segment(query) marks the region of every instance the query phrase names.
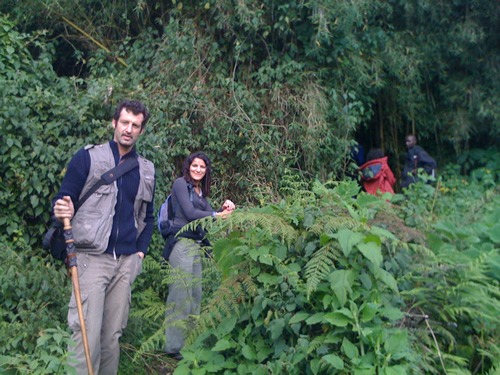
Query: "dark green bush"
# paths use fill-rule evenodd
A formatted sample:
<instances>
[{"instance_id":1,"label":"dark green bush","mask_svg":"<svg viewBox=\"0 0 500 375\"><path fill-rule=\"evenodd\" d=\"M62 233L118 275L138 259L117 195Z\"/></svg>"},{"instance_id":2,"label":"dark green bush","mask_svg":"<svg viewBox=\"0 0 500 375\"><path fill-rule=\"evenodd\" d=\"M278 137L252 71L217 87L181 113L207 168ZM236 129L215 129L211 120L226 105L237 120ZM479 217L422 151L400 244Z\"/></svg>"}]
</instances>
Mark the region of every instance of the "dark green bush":
<instances>
[{"instance_id":1,"label":"dark green bush","mask_svg":"<svg viewBox=\"0 0 500 375\"><path fill-rule=\"evenodd\" d=\"M15 232L10 236L0 236L0 245L3 250L3 255L0 269L0 372L10 374L63 374L68 370L67 355L67 349L70 338L66 325L67 304L71 293L70 282L64 268L44 254L32 250L19 232Z\"/></svg>"},{"instance_id":2,"label":"dark green bush","mask_svg":"<svg viewBox=\"0 0 500 375\"><path fill-rule=\"evenodd\" d=\"M353 199L358 187L354 184L338 183L330 188L317 184L311 192L296 185L290 190L295 192L280 204L234 214L222 224L222 232L230 228L231 234L213 244L218 267L224 276L221 285L204 308L197 328L191 335L192 344L183 350L184 359L177 368L175 374L200 373L279 373L302 374L337 373L376 374L423 374L459 371L469 366L485 373L498 367L496 338L499 329L497 316L500 311L498 301L499 283L492 271L498 268L499 252L493 234L498 204L493 203L478 230L486 234L481 247L463 248L464 238L475 239L456 229L458 243L446 237L446 227L440 222L436 223L428 247L422 246L423 238L402 223L399 206L390 207L386 201L362 194ZM397 238L413 235L410 244Z\"/></svg>"}]
</instances>

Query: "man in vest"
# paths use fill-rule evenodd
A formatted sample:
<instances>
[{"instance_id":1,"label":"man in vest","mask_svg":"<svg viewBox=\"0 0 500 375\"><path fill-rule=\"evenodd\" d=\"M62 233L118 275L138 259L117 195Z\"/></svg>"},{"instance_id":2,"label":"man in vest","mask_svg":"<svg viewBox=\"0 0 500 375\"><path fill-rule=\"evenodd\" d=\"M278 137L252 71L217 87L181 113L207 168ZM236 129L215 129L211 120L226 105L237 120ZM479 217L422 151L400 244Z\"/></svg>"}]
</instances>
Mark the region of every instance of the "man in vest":
<instances>
[{"instance_id":1,"label":"man in vest","mask_svg":"<svg viewBox=\"0 0 500 375\"><path fill-rule=\"evenodd\" d=\"M402 180L401 187L406 188L418 180L417 175L418 169L422 169L429 175L434 176L437 163L424 149L416 144L417 140L416 136L411 134L407 136L405 141L408 152L406 156L404 167L402 174Z\"/></svg>"},{"instance_id":2,"label":"man in vest","mask_svg":"<svg viewBox=\"0 0 500 375\"><path fill-rule=\"evenodd\" d=\"M119 104L115 111L112 121L115 137L108 143L95 146L91 145L80 149L70 161L59 192L53 200L53 213L58 220L71 219L77 255L79 283L92 365L95 374L117 374L120 354L119 340L128 320L131 286L142 267L142 262L151 240L154 224L153 205L155 185L154 165L136 153L135 143L144 132L149 114L142 102L126 100ZM68 323L73 332L72 337L76 345L70 349L76 361L77 374L87 374L86 360L74 291L69 304ZM75 214L75 205L103 174L128 158L137 158L138 166L125 173L111 184L102 186L85 201Z\"/></svg>"}]
</instances>

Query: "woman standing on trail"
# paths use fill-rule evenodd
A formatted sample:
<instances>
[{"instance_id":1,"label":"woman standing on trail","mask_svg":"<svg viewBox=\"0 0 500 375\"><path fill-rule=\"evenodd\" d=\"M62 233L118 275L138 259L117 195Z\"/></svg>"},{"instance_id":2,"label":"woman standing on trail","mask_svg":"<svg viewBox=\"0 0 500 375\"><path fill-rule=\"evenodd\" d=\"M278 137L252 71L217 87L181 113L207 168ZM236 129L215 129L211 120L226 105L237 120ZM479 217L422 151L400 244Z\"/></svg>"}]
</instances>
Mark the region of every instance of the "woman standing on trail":
<instances>
[{"instance_id":1,"label":"woman standing on trail","mask_svg":"<svg viewBox=\"0 0 500 375\"><path fill-rule=\"evenodd\" d=\"M174 181L171 196L174 215L172 227L166 238L166 243L163 255L173 269L174 275L173 280L169 287L167 302L166 354L178 360L182 359L180 352L183 346L188 326L187 320L190 315L199 315L202 293L201 279L202 275L202 267L201 260L202 246L207 243L204 230L199 227L193 230L185 230L176 237L176 233L184 226L192 221L206 217L227 216L236 208L232 201L226 200L219 211L214 211L207 199L210 193L211 181L211 161L203 152L195 152L185 159L183 169L183 176Z\"/></svg>"}]
</instances>

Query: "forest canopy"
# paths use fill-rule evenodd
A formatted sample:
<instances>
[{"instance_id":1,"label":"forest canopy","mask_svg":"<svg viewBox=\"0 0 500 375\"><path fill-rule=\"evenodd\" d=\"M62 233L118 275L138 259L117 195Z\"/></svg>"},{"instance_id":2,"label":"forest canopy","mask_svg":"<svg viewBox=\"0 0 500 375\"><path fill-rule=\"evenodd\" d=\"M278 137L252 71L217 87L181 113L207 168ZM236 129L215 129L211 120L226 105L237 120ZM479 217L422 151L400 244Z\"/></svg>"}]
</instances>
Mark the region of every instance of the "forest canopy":
<instances>
[{"instance_id":1,"label":"forest canopy","mask_svg":"<svg viewBox=\"0 0 500 375\"><path fill-rule=\"evenodd\" d=\"M234 176L229 185L248 190L248 176L260 184L265 180L275 184L286 168L295 168L307 175L324 177L346 173L345 157L354 139L366 148L381 147L393 158L393 168L399 171L404 135L416 132L420 141L441 161L452 161L469 148L493 146L498 142L499 96L499 4L493 1L330 1L291 2L283 1L215 1L197 2L116 1L105 3L45 0L39 2L6 0L0 8L17 30L31 35L27 48L35 59L43 49L57 77L71 79L82 94L91 87L97 100L91 104L105 108L125 96L136 95L150 104L155 118L154 133L161 130L168 141L156 144L172 157L179 158L188 150L203 148L224 165L223 175ZM195 134L190 143L184 137Z\"/></svg>"}]
</instances>

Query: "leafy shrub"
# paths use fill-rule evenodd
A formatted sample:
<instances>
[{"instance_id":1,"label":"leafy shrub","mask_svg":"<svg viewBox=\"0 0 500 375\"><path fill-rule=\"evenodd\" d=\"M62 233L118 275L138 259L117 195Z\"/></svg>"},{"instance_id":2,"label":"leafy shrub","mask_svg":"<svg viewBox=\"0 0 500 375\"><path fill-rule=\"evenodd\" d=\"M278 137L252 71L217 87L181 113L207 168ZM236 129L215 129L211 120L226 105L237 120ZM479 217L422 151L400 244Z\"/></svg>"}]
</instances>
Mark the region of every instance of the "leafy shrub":
<instances>
[{"instance_id":1,"label":"leafy shrub","mask_svg":"<svg viewBox=\"0 0 500 375\"><path fill-rule=\"evenodd\" d=\"M71 337L65 328L66 322L67 306L70 291L69 280L63 269L52 260L41 254L33 254L33 251L19 234L15 233L12 237L0 236L0 244L3 250L3 255L0 270L0 367L1 373L23 374L60 374L68 372L67 349Z\"/></svg>"},{"instance_id":2,"label":"leafy shrub","mask_svg":"<svg viewBox=\"0 0 500 375\"><path fill-rule=\"evenodd\" d=\"M53 52L50 44L38 42L35 36L24 35L17 32L12 24L4 16L0 16L0 49L5 52L0 55L0 104L3 110L0 114L0 133L4 146L0 151L0 208L5 214L0 219L0 231L9 235L21 234L29 244L40 244L42 235L49 221L50 209L50 201L57 189L64 173L64 168L70 157L78 148L90 143L107 140L110 134L99 118L103 115L102 97L105 89L98 80L87 86L87 90L81 90L82 81L77 79L66 79L57 77L51 65ZM35 60L26 46L38 49L38 55ZM107 114L106 121L110 121Z\"/></svg>"},{"instance_id":3,"label":"leafy shrub","mask_svg":"<svg viewBox=\"0 0 500 375\"><path fill-rule=\"evenodd\" d=\"M401 292L407 301L409 310L426 317L420 324L428 323L427 319L441 337L442 345L463 361L468 361L470 369L486 370L498 368L499 350L497 340L499 329L500 304L498 297L500 293L500 280L498 276L500 271L499 233L500 205L498 190L491 173L485 173L486 168L482 167L471 171L471 177L462 176L449 168L438 181L435 187L418 183L410 188L402 211L406 220L427 233L427 243L432 252L429 257L423 257L409 267L403 279L408 288ZM430 347L434 345L428 336L420 336L422 345ZM489 170L496 170L498 163L489 162ZM408 220L408 217L420 219Z\"/></svg>"},{"instance_id":4,"label":"leafy shrub","mask_svg":"<svg viewBox=\"0 0 500 375\"><path fill-rule=\"evenodd\" d=\"M389 373L410 373L419 367L419 352L413 350L412 334L397 324L404 316L404 300L400 297L396 279L389 271L398 264L397 251L408 247L387 230L367 223L374 215L378 207L385 206L385 201L366 195L353 199L358 189L356 183L340 183L330 189L317 183L312 192L302 189L293 189L296 193L279 204L233 214L226 223L231 229L230 235L214 244L214 255L224 277L222 284L202 313L198 329L191 334L192 345L183 350L185 360L176 368L176 374L191 373L275 373L310 374L344 372L361 373L375 373L380 370Z\"/></svg>"},{"instance_id":5,"label":"leafy shrub","mask_svg":"<svg viewBox=\"0 0 500 375\"><path fill-rule=\"evenodd\" d=\"M191 344L182 351L184 358L174 373L263 373L317 374L321 373L390 374L440 373L479 368L485 373L498 367L496 338L498 332L499 294L497 273L499 256L494 233L496 209L491 207L485 221L491 230L483 228L479 230L489 237L479 249L458 247L466 237L446 238L442 224L436 224L436 234L428 238L428 247L421 245L423 239L401 223L395 225L401 214L400 206L409 202L395 198L399 204L391 207L383 200L363 194L354 199L358 189L354 183L337 183L330 187L316 184L312 190L296 185L288 189L289 197L278 204L234 214L213 228L231 229L230 235L214 243L214 254L223 277L222 283L203 310L197 329L190 336ZM414 243L401 242L395 234L402 236L412 234ZM206 220L207 227L215 225Z\"/></svg>"},{"instance_id":6,"label":"leafy shrub","mask_svg":"<svg viewBox=\"0 0 500 375\"><path fill-rule=\"evenodd\" d=\"M487 149L473 149L460 155L457 161L462 170L463 174L469 175L472 171L477 178L479 171L488 171L494 181L498 182L500 178L500 151L495 148L489 148Z\"/></svg>"}]
</instances>

